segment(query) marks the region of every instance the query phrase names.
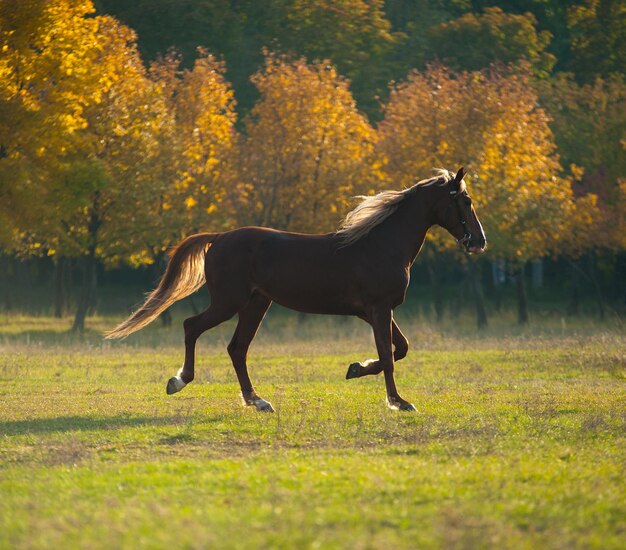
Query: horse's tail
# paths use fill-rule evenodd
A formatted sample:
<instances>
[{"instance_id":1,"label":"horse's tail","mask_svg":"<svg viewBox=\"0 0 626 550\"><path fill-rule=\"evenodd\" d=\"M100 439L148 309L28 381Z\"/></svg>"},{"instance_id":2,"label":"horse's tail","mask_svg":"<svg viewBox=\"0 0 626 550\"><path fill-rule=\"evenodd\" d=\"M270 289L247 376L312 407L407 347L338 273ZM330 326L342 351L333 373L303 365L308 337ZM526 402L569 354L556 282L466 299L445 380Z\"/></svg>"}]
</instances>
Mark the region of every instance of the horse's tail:
<instances>
[{"instance_id":1,"label":"horse's tail","mask_svg":"<svg viewBox=\"0 0 626 550\"><path fill-rule=\"evenodd\" d=\"M205 282L204 267L206 252L211 244L219 234L199 233L186 238L171 251L170 258L165 272L158 286L149 295L143 305L128 318L112 330L105 334L106 339L123 338L149 324L163 311L175 302L191 294L203 286Z\"/></svg>"}]
</instances>

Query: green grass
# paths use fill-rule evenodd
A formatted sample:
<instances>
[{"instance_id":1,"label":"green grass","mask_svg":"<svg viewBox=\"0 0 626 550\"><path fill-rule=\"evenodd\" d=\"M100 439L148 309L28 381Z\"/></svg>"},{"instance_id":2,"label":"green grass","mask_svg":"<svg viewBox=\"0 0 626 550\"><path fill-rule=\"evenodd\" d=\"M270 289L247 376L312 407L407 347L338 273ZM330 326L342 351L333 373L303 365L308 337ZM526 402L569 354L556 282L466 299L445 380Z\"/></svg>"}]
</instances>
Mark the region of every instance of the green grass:
<instances>
[{"instance_id":1,"label":"green grass","mask_svg":"<svg viewBox=\"0 0 626 550\"><path fill-rule=\"evenodd\" d=\"M348 363L371 356L373 345L367 329L357 322L319 321L299 325L291 318L276 317L256 340L250 354L251 376L261 395L273 403L276 414L262 414L241 405L235 377L224 350L233 323L211 332L199 343L196 381L175 396L165 396L165 384L183 359L180 328L164 331L154 327L120 344L103 344L98 335L112 320L96 318L94 331L80 340L65 333L66 327L46 318L4 317L0 326L0 548L537 548L623 548L626 532L626 340L620 330L586 330L587 335L535 329L504 335L496 328L482 337L468 330L464 336L418 324L402 326L413 345L408 358L397 364L397 381L402 395L417 405L417 414L396 413L385 408L383 377L343 380Z\"/></svg>"}]
</instances>

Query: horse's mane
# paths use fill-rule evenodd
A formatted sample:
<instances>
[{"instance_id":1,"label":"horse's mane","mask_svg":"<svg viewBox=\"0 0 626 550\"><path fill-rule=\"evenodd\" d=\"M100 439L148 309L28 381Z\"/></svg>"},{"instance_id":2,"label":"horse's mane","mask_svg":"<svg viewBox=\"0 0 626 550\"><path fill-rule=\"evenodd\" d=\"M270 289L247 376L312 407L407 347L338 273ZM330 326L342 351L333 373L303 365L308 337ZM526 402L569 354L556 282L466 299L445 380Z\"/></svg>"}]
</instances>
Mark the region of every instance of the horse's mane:
<instances>
[{"instance_id":1,"label":"horse's mane","mask_svg":"<svg viewBox=\"0 0 626 550\"><path fill-rule=\"evenodd\" d=\"M444 184L454 179L454 174L444 169L438 169L435 177L419 181L412 186L403 190L387 190L372 196L360 196L354 197L362 201L354 209L347 214L341 226L336 232L343 246L350 245L362 238L396 211L400 204L417 189L432 185Z\"/></svg>"}]
</instances>

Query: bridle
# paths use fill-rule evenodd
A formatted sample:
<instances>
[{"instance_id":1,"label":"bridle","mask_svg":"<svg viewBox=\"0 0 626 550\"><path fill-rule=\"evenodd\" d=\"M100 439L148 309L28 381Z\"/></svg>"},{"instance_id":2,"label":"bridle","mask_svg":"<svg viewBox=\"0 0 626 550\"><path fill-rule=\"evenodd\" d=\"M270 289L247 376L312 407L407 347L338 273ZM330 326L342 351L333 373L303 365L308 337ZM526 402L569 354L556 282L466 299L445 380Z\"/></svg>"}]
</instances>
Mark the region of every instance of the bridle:
<instances>
[{"instance_id":1,"label":"bridle","mask_svg":"<svg viewBox=\"0 0 626 550\"><path fill-rule=\"evenodd\" d=\"M468 228L467 221L460 207L458 202L458 198L465 190L462 191L459 189L450 192L452 202L448 205L448 209L454 205L456 209L458 215L459 221L463 228L464 234L462 238L457 241L458 244L463 246L467 252L472 235Z\"/></svg>"}]
</instances>

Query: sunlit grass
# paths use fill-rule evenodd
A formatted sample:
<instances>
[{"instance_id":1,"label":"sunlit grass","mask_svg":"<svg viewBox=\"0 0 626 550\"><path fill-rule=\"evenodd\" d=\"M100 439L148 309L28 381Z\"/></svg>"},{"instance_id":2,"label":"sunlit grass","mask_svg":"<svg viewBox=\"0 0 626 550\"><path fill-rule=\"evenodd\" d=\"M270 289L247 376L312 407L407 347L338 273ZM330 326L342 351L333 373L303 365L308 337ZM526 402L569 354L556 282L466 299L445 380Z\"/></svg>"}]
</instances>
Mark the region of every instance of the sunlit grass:
<instances>
[{"instance_id":1,"label":"sunlit grass","mask_svg":"<svg viewBox=\"0 0 626 550\"><path fill-rule=\"evenodd\" d=\"M254 343L250 354L251 376L261 395L273 403L276 414L261 414L241 406L236 379L224 350L233 328L232 322L200 340L197 380L175 396L165 396L165 383L182 362L181 330L155 327L122 343L102 343L95 331L81 340L66 336L54 337L55 324L46 319L16 320L23 325L45 323L47 333L33 332L29 341L10 323L4 323L0 338L0 547L20 548L117 547L279 548L552 547L622 548L626 527L626 408L626 344L618 329L555 336L535 329L515 335L459 335L406 319L403 325L412 345L409 357L396 365L399 391L417 406L417 414L402 414L386 409L382 376L345 381L347 364L373 355L371 336L364 323L335 319L304 322L274 317ZM103 318L93 324L104 330L113 319Z\"/></svg>"}]
</instances>

